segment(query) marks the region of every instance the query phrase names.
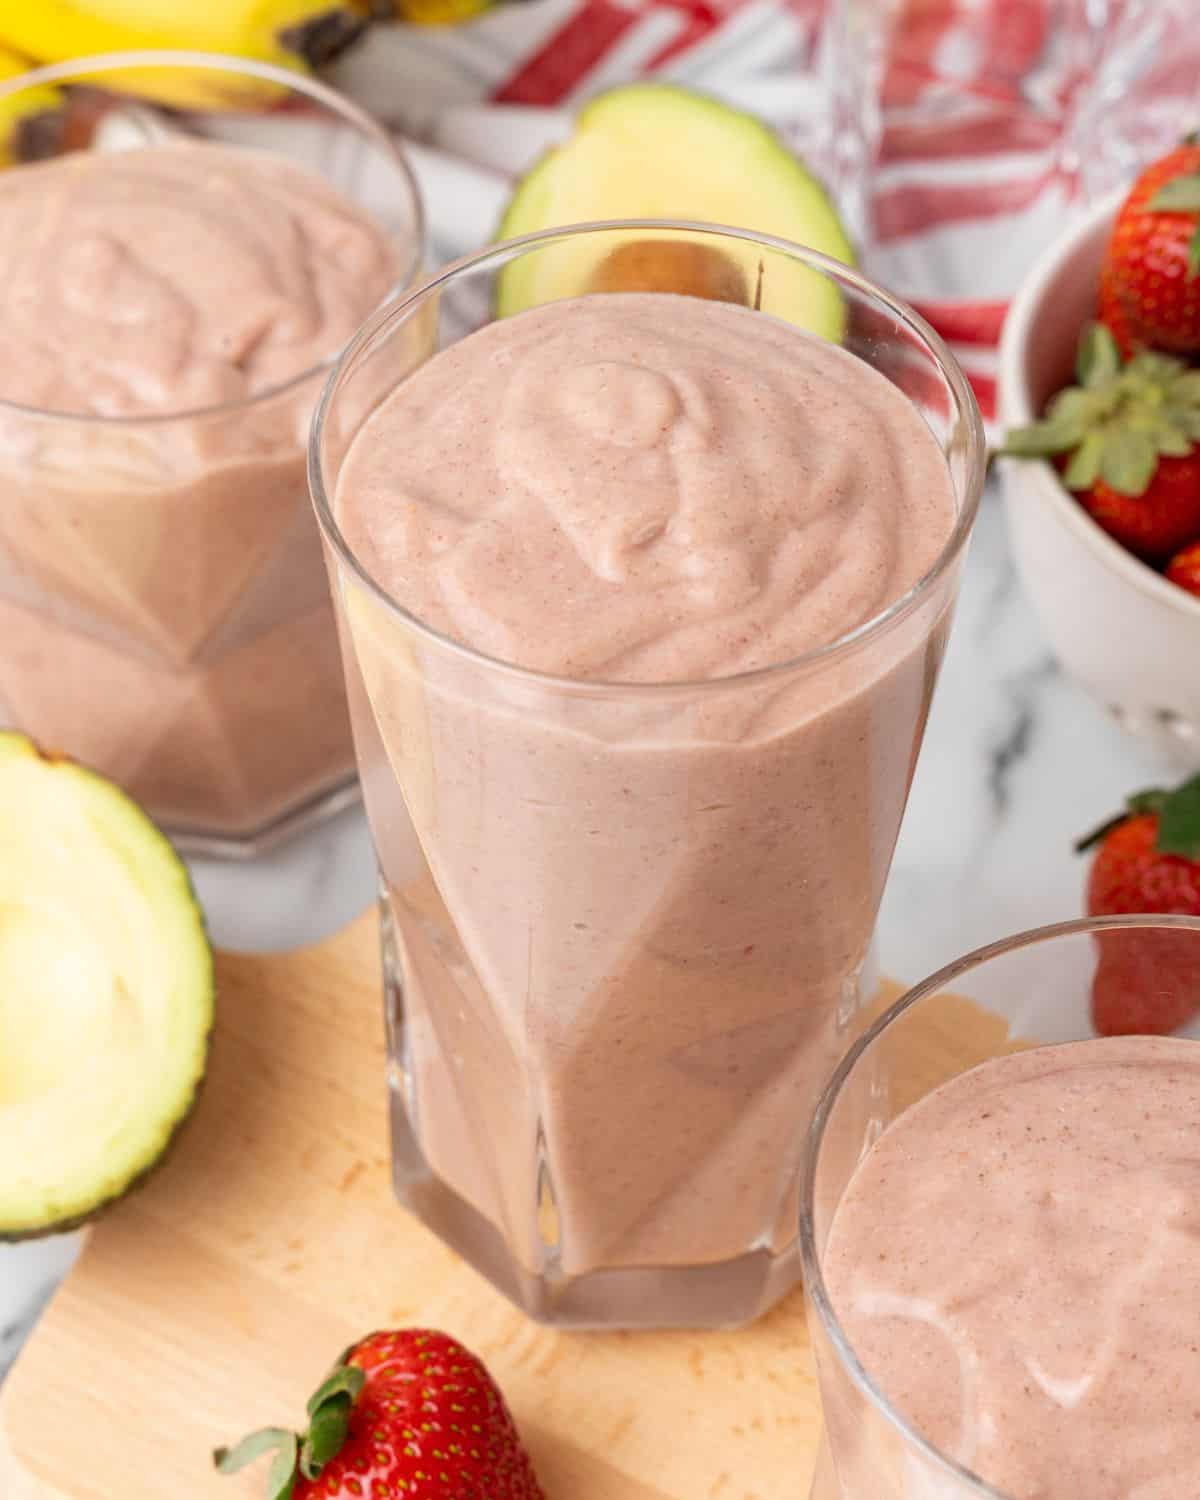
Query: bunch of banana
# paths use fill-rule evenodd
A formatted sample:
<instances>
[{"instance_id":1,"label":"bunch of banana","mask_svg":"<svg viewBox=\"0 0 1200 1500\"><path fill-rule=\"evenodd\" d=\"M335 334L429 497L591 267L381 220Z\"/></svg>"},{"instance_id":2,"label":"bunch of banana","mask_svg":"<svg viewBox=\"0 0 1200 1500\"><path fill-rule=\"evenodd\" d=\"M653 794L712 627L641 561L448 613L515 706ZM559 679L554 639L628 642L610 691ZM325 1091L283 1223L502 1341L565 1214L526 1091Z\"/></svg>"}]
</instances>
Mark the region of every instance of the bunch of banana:
<instances>
[{"instance_id":1,"label":"bunch of banana","mask_svg":"<svg viewBox=\"0 0 1200 1500\"><path fill-rule=\"evenodd\" d=\"M306 71L332 59L357 39L368 23L366 0L0 0L0 48L27 60L24 67L98 54L147 49L187 49L231 55ZM280 91L269 82L217 72L140 69L114 73L96 80L161 103L186 108L245 107L270 101ZM6 101L0 97L0 132L7 126Z\"/></svg>"}]
</instances>

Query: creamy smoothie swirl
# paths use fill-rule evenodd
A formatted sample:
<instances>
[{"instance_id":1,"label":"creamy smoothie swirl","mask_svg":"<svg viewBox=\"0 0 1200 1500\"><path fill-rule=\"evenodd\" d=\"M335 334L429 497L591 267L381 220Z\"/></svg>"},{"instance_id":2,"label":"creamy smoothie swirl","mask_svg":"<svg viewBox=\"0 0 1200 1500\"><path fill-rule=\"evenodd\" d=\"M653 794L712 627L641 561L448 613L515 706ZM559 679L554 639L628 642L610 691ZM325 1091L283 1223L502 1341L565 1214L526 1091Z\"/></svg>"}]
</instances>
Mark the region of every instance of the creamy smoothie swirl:
<instances>
[{"instance_id":1,"label":"creamy smoothie swirl","mask_svg":"<svg viewBox=\"0 0 1200 1500\"><path fill-rule=\"evenodd\" d=\"M862 1363L887 1396L926 1438L1014 1500L1086 1495L1087 1500L1162 1500L1200 1492L1197 1383L1200 1354L1200 1046L1183 1040L1135 1037L1070 1043L993 1059L941 1087L897 1119L860 1164L836 1213L826 1250L825 1274L833 1304Z\"/></svg>"},{"instance_id":2,"label":"creamy smoothie swirl","mask_svg":"<svg viewBox=\"0 0 1200 1500\"><path fill-rule=\"evenodd\" d=\"M280 157L208 142L188 141L117 152L84 151L6 172L0 197L0 270L4 315L0 323L0 398L57 412L121 417L188 411L256 396L334 354L387 289L396 272L396 251L383 233L320 177Z\"/></svg>"},{"instance_id":3,"label":"creamy smoothie swirl","mask_svg":"<svg viewBox=\"0 0 1200 1500\"><path fill-rule=\"evenodd\" d=\"M322 552L305 485L305 440L324 360L332 357L394 284L413 247L394 244L353 200L286 158L190 140L125 151L78 151L0 174L0 723L14 723L115 778L172 828L241 838L342 783L352 771L350 731Z\"/></svg>"},{"instance_id":4,"label":"creamy smoothie swirl","mask_svg":"<svg viewBox=\"0 0 1200 1500\"><path fill-rule=\"evenodd\" d=\"M905 593L931 567L952 529L953 503L944 459L918 412L884 377L844 351L745 308L659 294L615 294L558 302L490 325L422 367L393 393L345 463L338 489L339 519L350 544L383 585L424 622L495 657L559 675L627 681L687 680L723 676L780 662L851 631Z\"/></svg>"},{"instance_id":5,"label":"creamy smoothie swirl","mask_svg":"<svg viewBox=\"0 0 1200 1500\"><path fill-rule=\"evenodd\" d=\"M896 625L814 666L725 682L742 669L784 662L852 630L911 588L946 547L955 521L955 487L935 436L897 388L850 353L750 309L664 294L617 293L559 302L497 322L436 354L369 410L336 476L334 511L357 557L410 613L488 655L585 682L516 678L474 654L440 649L354 583L339 594L364 792L388 893L394 973L403 974L403 1105L417 1149L398 1148L406 1164L423 1159L452 1217L466 1206L500 1233L516 1265L549 1282L645 1272L647 1307L661 1294L656 1268L704 1269L693 1290L700 1322L750 1316L794 1277L797 1142L856 1010L870 935L948 623L953 569ZM665 692L587 689L594 680L685 683ZM417 315L397 347L407 358L426 340ZM424 1182L409 1201L427 1213Z\"/></svg>"}]
</instances>

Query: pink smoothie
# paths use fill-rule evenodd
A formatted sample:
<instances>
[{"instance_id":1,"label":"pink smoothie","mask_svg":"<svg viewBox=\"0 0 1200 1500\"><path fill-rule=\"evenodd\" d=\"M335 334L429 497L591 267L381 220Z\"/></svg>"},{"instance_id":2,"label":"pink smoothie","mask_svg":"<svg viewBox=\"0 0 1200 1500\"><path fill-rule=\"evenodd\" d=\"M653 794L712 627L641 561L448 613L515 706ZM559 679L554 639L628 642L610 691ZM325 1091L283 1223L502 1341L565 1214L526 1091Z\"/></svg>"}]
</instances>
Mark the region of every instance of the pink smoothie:
<instances>
[{"instance_id":1,"label":"pink smoothie","mask_svg":"<svg viewBox=\"0 0 1200 1500\"><path fill-rule=\"evenodd\" d=\"M1200 1493L1200 1352L1200 1046L1176 1039L1121 1038L1047 1047L994 1059L942 1086L897 1119L857 1168L831 1226L824 1264L829 1293L853 1347L877 1385L926 1438L1014 1500L1162 1500ZM861 1499L851 1474L843 1476L848 1500ZM864 1485L861 1500L883 1500L876 1486Z\"/></svg>"},{"instance_id":2,"label":"pink smoothie","mask_svg":"<svg viewBox=\"0 0 1200 1500\"><path fill-rule=\"evenodd\" d=\"M904 594L937 559L953 523L954 501L944 459L916 410L879 374L824 341L738 307L664 295L628 294L561 303L491 325L444 352L402 386L360 439L340 481L340 515L348 537L383 585L428 625L501 660L566 677L624 682L695 682L778 664L847 633Z\"/></svg>"},{"instance_id":3,"label":"pink smoothie","mask_svg":"<svg viewBox=\"0 0 1200 1500\"><path fill-rule=\"evenodd\" d=\"M352 772L352 755L332 617L303 471L307 426L319 379L296 380L337 350L396 279L397 251L363 214L321 179L281 158L190 141L119 152L77 152L0 176L0 400L37 411L0 406L0 717L117 778L173 826L232 834L253 829Z\"/></svg>"},{"instance_id":4,"label":"pink smoothie","mask_svg":"<svg viewBox=\"0 0 1200 1500\"><path fill-rule=\"evenodd\" d=\"M487 655L572 682L517 675L414 635L362 594L346 605L356 731L397 942L413 1160L499 1229L514 1258L532 1274L573 1276L611 1268L707 1266L783 1256L794 1235L794 1168L813 1095L845 1038L936 670L953 585L939 586L895 631L803 668L737 679L834 641L901 598L934 563L951 534L956 505L943 455L915 409L882 377L841 350L746 308L660 294L611 294L555 304L495 323L436 356L396 389L360 430L340 473L335 508L351 547L392 596L428 626Z\"/></svg>"}]
</instances>

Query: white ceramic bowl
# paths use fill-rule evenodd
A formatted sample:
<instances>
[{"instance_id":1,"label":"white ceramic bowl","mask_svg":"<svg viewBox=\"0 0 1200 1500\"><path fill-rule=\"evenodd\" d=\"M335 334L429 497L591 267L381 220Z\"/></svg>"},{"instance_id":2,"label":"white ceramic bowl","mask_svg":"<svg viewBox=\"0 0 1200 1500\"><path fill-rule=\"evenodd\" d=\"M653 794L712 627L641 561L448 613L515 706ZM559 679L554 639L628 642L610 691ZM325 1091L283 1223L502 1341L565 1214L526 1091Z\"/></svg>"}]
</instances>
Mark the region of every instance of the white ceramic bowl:
<instances>
[{"instance_id":1,"label":"white ceramic bowl","mask_svg":"<svg viewBox=\"0 0 1200 1500\"><path fill-rule=\"evenodd\" d=\"M1055 469L1043 461L1003 459L1000 464L1009 530L1019 573L1064 669L1100 699L1128 730L1148 740L1173 763L1188 769L1200 767L1200 599L1171 584L1102 532L1061 483ZM1075 347L1082 325L1093 317L1103 250L1123 192L1099 204L1046 252L1029 272L1009 310L999 351L1000 419L1003 430L1036 419L1048 397L1072 378Z\"/></svg>"}]
</instances>

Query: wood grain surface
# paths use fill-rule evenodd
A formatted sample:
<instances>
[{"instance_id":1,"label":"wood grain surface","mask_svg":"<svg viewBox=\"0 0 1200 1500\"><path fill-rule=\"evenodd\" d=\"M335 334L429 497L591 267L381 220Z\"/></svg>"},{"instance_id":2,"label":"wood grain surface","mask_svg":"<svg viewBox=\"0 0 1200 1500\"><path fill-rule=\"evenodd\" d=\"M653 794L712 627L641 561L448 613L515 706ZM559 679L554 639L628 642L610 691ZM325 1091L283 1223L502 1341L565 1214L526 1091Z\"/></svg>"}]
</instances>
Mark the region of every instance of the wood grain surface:
<instances>
[{"instance_id":1,"label":"wood grain surface","mask_svg":"<svg viewBox=\"0 0 1200 1500\"><path fill-rule=\"evenodd\" d=\"M379 970L374 915L365 916L326 944L289 954L219 956L219 1020L204 1095L167 1163L137 1192L92 1228L82 1254L0 1392L0 1496L5 1500L240 1500L263 1493L261 1472L220 1480L209 1466L212 1447L260 1424L297 1424L308 1396L337 1352L372 1327L417 1323L442 1328L467 1341L493 1368L530 1449L549 1500L805 1500L819 1432L819 1409L801 1296L798 1292L750 1328L722 1333L563 1334L533 1325L395 1204L390 1187ZM960 1043L957 1037L931 1037L931 1058Z\"/></svg>"}]
</instances>

